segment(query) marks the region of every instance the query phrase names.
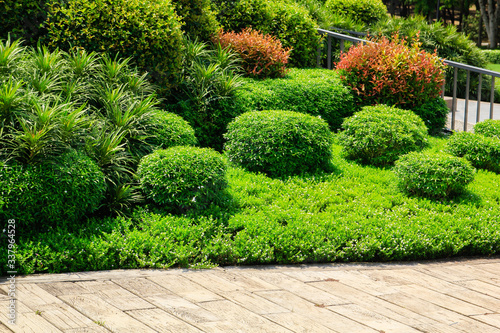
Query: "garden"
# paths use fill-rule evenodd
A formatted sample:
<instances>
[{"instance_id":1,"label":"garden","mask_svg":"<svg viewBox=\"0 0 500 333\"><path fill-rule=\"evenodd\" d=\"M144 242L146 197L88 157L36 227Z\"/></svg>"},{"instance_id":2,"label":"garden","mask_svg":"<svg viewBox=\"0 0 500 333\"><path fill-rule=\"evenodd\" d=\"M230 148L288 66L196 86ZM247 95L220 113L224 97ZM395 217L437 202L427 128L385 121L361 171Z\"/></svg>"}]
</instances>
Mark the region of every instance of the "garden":
<instances>
[{"instance_id":1,"label":"garden","mask_svg":"<svg viewBox=\"0 0 500 333\"><path fill-rule=\"evenodd\" d=\"M498 53L481 51L461 33L436 23L432 26L420 18L392 19L381 1L328 0L324 3L311 1L219 0L120 0L86 1L24 0L9 8L0 1L0 19L5 23L0 30L0 167L1 275L14 268L7 265L12 259L19 274L49 273L136 268L207 268L225 265L286 264L333 262L415 260L477 255L487 256L500 254L500 120L489 120L476 124L473 132L444 132L449 110L440 96L447 68L439 58L447 57L477 66L493 66ZM315 28L335 22L346 27L370 28L374 43L357 45L338 55L334 70L316 68L317 50L324 42Z\"/></svg>"}]
</instances>

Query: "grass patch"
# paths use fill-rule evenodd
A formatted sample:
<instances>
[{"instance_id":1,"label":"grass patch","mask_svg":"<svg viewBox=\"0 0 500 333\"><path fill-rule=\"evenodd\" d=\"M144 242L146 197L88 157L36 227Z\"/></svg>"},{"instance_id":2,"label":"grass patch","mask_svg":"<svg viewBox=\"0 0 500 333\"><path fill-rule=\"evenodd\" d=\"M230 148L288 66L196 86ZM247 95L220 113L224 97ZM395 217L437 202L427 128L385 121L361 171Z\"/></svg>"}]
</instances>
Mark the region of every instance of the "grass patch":
<instances>
[{"instance_id":1,"label":"grass patch","mask_svg":"<svg viewBox=\"0 0 500 333\"><path fill-rule=\"evenodd\" d=\"M500 253L500 175L480 169L465 194L448 200L436 200L408 197L398 191L395 176L390 168L363 166L340 158L340 146L333 144L334 172L296 176L284 179L274 179L238 168L230 168L228 172L229 187L225 203L211 207L202 213L179 216L167 214L153 207L138 208L131 217L89 219L85 226L72 229L49 229L43 233L19 235L16 259L19 273L60 272L125 268L212 267L218 265L368 261L416 260L468 255L491 255ZM431 138L429 151L440 151L444 146L447 138ZM0 258L8 258L3 249Z\"/></svg>"},{"instance_id":2,"label":"grass patch","mask_svg":"<svg viewBox=\"0 0 500 333\"><path fill-rule=\"evenodd\" d=\"M500 72L500 64L489 64L485 67L488 69L493 71Z\"/></svg>"}]
</instances>

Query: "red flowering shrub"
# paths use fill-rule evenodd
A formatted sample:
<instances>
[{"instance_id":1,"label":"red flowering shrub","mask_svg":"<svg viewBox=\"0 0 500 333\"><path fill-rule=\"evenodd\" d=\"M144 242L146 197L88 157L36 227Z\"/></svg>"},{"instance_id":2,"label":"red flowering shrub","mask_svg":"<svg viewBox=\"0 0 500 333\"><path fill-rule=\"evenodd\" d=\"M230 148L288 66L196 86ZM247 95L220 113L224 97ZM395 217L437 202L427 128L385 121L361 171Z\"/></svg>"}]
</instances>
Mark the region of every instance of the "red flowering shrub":
<instances>
[{"instance_id":1,"label":"red flowering shrub","mask_svg":"<svg viewBox=\"0 0 500 333\"><path fill-rule=\"evenodd\" d=\"M231 32L224 33L222 30L214 39L214 43L219 43L224 48L229 47L234 51L239 54L243 61L242 66L247 76L258 78L273 78L286 76L286 66L290 54L291 48L285 49L282 45L281 41L271 35L264 35L257 31L248 28L239 33Z\"/></svg>"},{"instance_id":2,"label":"red flowering shrub","mask_svg":"<svg viewBox=\"0 0 500 333\"><path fill-rule=\"evenodd\" d=\"M360 98L362 105L388 104L411 109L439 96L441 92L444 79L444 64L438 57L436 53L430 54L421 49L417 38L410 47L407 41L395 35L391 41L384 37L374 43L359 44L351 48L348 52L341 55L341 59L337 65L342 81L352 89Z\"/></svg>"}]
</instances>

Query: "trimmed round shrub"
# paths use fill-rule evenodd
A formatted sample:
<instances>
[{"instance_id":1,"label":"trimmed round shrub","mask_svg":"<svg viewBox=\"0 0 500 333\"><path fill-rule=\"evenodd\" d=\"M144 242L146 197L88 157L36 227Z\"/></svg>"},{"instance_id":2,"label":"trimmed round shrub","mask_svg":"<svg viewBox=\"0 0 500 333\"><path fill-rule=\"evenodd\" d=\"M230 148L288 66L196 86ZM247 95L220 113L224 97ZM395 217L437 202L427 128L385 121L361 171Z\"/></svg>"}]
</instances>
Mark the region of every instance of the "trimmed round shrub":
<instances>
[{"instance_id":1,"label":"trimmed round shrub","mask_svg":"<svg viewBox=\"0 0 500 333\"><path fill-rule=\"evenodd\" d=\"M455 132L449 139L446 145L446 151L455 156L464 158L471 162L472 165L477 168L489 170L495 172L500 172L500 139L488 137L476 133L466 132Z\"/></svg>"},{"instance_id":2,"label":"trimmed round shrub","mask_svg":"<svg viewBox=\"0 0 500 333\"><path fill-rule=\"evenodd\" d=\"M189 124L189 123L180 116L166 111L159 111L153 118L151 122L151 127L148 132L153 136L147 139L147 143L151 144L155 148L162 148L164 149L176 146L194 146L197 142L194 130Z\"/></svg>"},{"instance_id":3,"label":"trimmed round shrub","mask_svg":"<svg viewBox=\"0 0 500 333\"><path fill-rule=\"evenodd\" d=\"M245 168L250 171L261 172L274 177L285 176L320 170L331 171L331 152L332 136L327 124L323 119L300 113L288 111L253 111L241 115L228 125L228 132L223 136L227 141L224 148L230 161Z\"/></svg>"},{"instance_id":4,"label":"trimmed round shrub","mask_svg":"<svg viewBox=\"0 0 500 333\"><path fill-rule=\"evenodd\" d=\"M341 60L337 65L342 81L351 88L354 94L358 96L358 102L363 105L385 104L410 109L423 104L428 101L439 97L444 83L444 63L435 54L431 54L421 50L417 42L410 46L405 40L395 36L391 41L384 37L376 42L360 44L350 48L348 52L341 55Z\"/></svg>"},{"instance_id":5,"label":"trimmed round shrub","mask_svg":"<svg viewBox=\"0 0 500 333\"><path fill-rule=\"evenodd\" d=\"M474 127L474 132L478 134L480 134L487 137L491 137L500 139L500 120L498 120L488 119L475 124Z\"/></svg>"},{"instance_id":6,"label":"trimmed round shrub","mask_svg":"<svg viewBox=\"0 0 500 333\"><path fill-rule=\"evenodd\" d=\"M220 44L224 48L228 47L241 56L243 69L247 76L258 78L272 78L283 77L286 73L286 67L291 49L284 49L280 41L271 35L264 35L250 28L248 28L239 33L231 32L225 33L221 31L218 36L213 41Z\"/></svg>"},{"instance_id":7,"label":"trimmed round shrub","mask_svg":"<svg viewBox=\"0 0 500 333\"><path fill-rule=\"evenodd\" d=\"M160 149L141 159L137 171L143 192L148 199L171 210L182 212L189 209L202 208L218 201L221 193L228 185L225 177L227 166L221 154L211 149L181 146L164 149Z\"/></svg>"},{"instance_id":8,"label":"trimmed round shrub","mask_svg":"<svg viewBox=\"0 0 500 333\"><path fill-rule=\"evenodd\" d=\"M70 150L59 157L55 163L48 162L30 165L24 165L17 162L13 162L8 164L4 162L0 163L0 185L2 189L2 197L0 201L0 218L3 222L9 219L15 219L19 226L40 229L44 227L67 224L76 222L86 214L96 210L104 197L106 188L104 175L96 164L83 153L74 150Z\"/></svg>"},{"instance_id":9,"label":"trimmed round shrub","mask_svg":"<svg viewBox=\"0 0 500 333\"><path fill-rule=\"evenodd\" d=\"M387 16L387 9L381 0L328 0L324 3L326 8L334 13L348 17L368 25L373 25Z\"/></svg>"},{"instance_id":10,"label":"trimmed round shrub","mask_svg":"<svg viewBox=\"0 0 500 333\"><path fill-rule=\"evenodd\" d=\"M216 18L216 12L212 9L212 4L210 0L172 0L172 2L178 15L182 18L183 23L182 30L193 39L197 38L203 41L209 41L212 36L217 33L220 28Z\"/></svg>"},{"instance_id":11,"label":"trimmed round shrub","mask_svg":"<svg viewBox=\"0 0 500 333\"><path fill-rule=\"evenodd\" d=\"M475 170L467 160L457 157L442 153L432 153L413 152L400 157L396 162L394 171L398 178L400 188L408 194L413 195L435 198L444 198L462 193L464 192L466 187L474 178Z\"/></svg>"},{"instance_id":12,"label":"trimmed round shrub","mask_svg":"<svg viewBox=\"0 0 500 333\"><path fill-rule=\"evenodd\" d=\"M402 155L414 151L419 151L427 145L427 128L422 120L415 114L411 111L383 105L367 106L353 116L344 120L342 126L344 130L340 135L340 143L343 147L343 153L346 158L355 160L362 163L379 166L390 165Z\"/></svg>"},{"instance_id":13,"label":"trimmed round shrub","mask_svg":"<svg viewBox=\"0 0 500 333\"><path fill-rule=\"evenodd\" d=\"M284 48L291 48L290 61L291 65L297 67L311 67L316 65L316 53L319 43L320 37L316 30L316 24L309 14L307 10L297 3L291 2L272 1L262 0L213 0L219 11L217 18L225 31L232 31L239 32L246 28L251 28L265 34L270 34L279 39L282 43Z\"/></svg>"},{"instance_id":14,"label":"trimmed round shrub","mask_svg":"<svg viewBox=\"0 0 500 333\"><path fill-rule=\"evenodd\" d=\"M180 19L174 11L174 7L169 0L103 0L99 1L74 0L66 2L56 2L52 5L47 21L48 32L44 41L50 46L66 50L73 48L83 48L89 52L108 52L113 56L130 57L140 69L150 73L154 83L158 84L161 89L167 89L175 85L178 81L182 62L183 44Z\"/></svg>"},{"instance_id":15,"label":"trimmed round shrub","mask_svg":"<svg viewBox=\"0 0 500 333\"><path fill-rule=\"evenodd\" d=\"M420 105L415 106L411 110L421 118L427 126L429 133L435 133L443 129L445 125L450 111L447 105L445 100L440 97L437 97L426 102Z\"/></svg>"},{"instance_id":16,"label":"trimmed round shrub","mask_svg":"<svg viewBox=\"0 0 500 333\"><path fill-rule=\"evenodd\" d=\"M285 78L261 80L247 79L246 82L236 94L235 98L222 101L221 110L227 110L227 113L236 115L255 110L285 110L299 112L321 117L329 124L331 130L339 129L344 118L352 115L357 109L349 89L342 84L336 71L321 69L297 69L291 68Z\"/></svg>"}]
</instances>

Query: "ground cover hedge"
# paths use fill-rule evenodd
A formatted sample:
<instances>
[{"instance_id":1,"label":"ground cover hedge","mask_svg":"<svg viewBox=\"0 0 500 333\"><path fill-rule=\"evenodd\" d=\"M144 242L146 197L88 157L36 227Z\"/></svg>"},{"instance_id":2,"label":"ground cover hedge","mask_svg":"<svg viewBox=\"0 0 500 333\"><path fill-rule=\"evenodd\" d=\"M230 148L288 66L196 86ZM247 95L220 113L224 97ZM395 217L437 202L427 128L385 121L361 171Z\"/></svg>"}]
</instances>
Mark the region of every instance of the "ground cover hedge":
<instances>
[{"instance_id":1,"label":"ground cover hedge","mask_svg":"<svg viewBox=\"0 0 500 333\"><path fill-rule=\"evenodd\" d=\"M492 255L500 253L500 175L479 169L467 192L452 199L437 200L407 196L399 191L396 176L391 170L359 165L340 158L341 147L335 144L333 148L333 164L337 167L334 173L284 179L276 179L230 167L228 171L228 203L198 215L172 215L149 207L136 210L131 217L89 219L77 227L52 229L32 235L19 235L16 259L19 274L97 270L124 268L212 267L216 265L372 261L417 260L476 255ZM431 138L431 151L443 150L447 139ZM0 252L0 260L6 260L5 247Z\"/></svg>"}]
</instances>

